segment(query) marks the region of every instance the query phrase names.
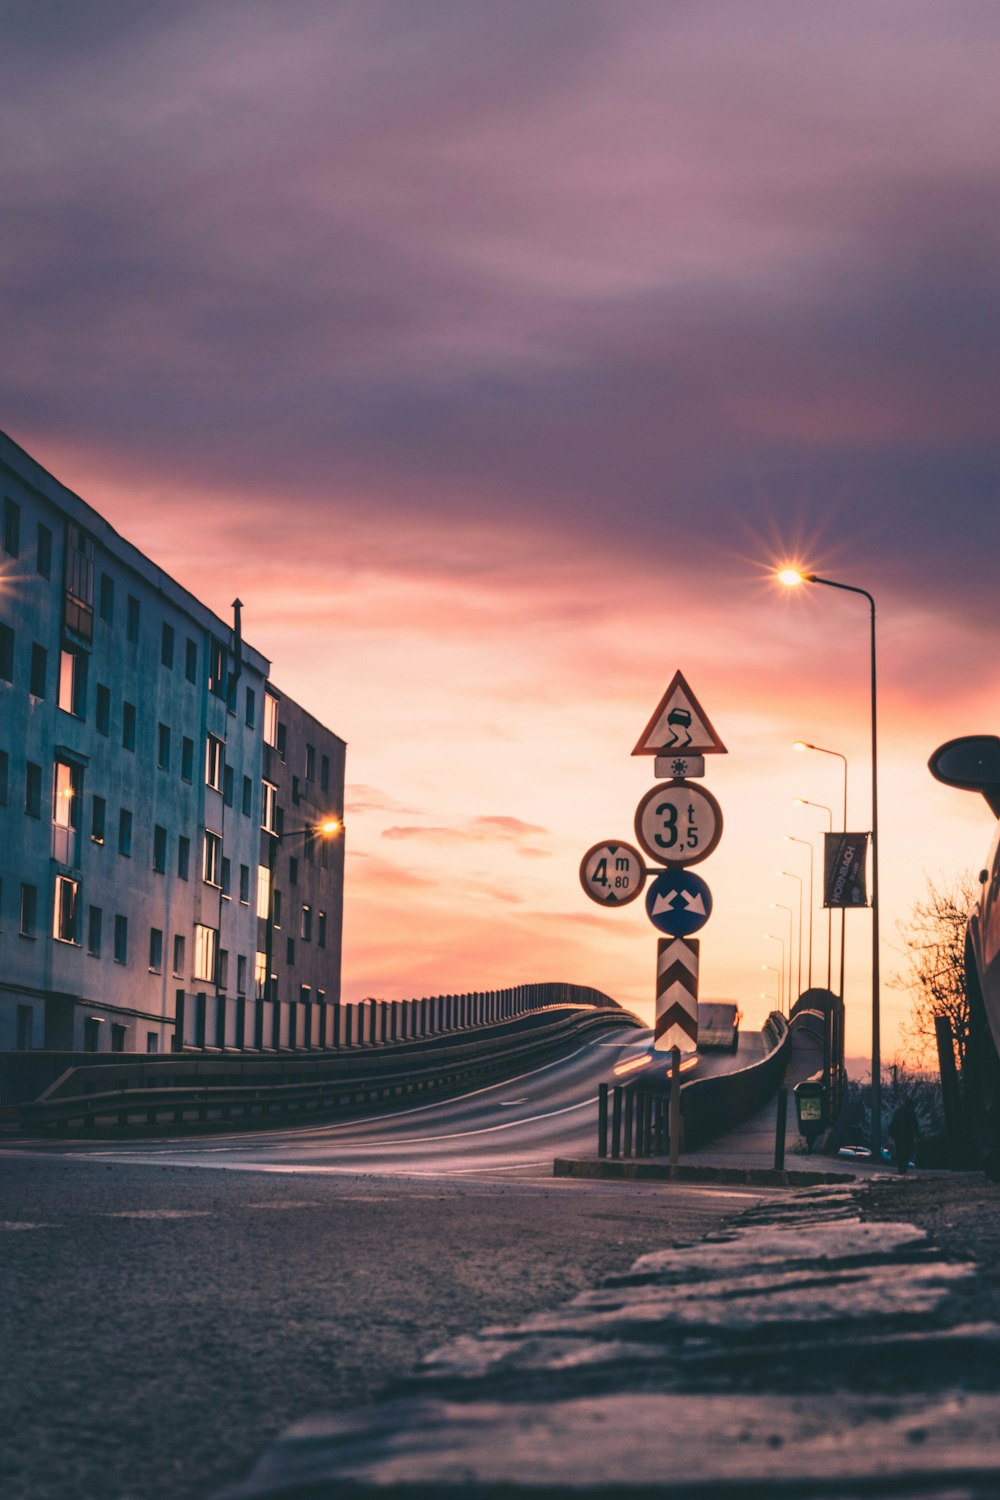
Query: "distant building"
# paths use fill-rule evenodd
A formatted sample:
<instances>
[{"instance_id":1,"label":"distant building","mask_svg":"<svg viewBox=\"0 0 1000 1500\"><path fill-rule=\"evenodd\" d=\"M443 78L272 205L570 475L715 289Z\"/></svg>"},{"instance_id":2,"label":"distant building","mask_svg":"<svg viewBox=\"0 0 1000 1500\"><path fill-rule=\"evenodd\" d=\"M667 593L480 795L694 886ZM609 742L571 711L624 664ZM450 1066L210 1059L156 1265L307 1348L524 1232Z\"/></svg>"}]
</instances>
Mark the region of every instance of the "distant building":
<instances>
[{"instance_id":1,"label":"distant building","mask_svg":"<svg viewBox=\"0 0 1000 1500\"><path fill-rule=\"evenodd\" d=\"M0 432L0 1049L161 1051L186 1047L261 1048L321 1046L329 1042L339 996L343 887L344 743L269 682L269 660L117 533L101 516Z\"/></svg>"}]
</instances>

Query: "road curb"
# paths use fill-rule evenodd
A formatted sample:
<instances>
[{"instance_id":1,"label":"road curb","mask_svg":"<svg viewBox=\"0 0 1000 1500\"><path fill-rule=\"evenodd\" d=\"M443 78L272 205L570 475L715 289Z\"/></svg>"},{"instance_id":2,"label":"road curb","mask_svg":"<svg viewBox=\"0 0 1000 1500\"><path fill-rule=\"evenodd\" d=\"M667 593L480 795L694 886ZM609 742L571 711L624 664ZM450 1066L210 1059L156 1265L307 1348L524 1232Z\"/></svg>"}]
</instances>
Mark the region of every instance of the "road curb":
<instances>
[{"instance_id":1,"label":"road curb","mask_svg":"<svg viewBox=\"0 0 1000 1500\"><path fill-rule=\"evenodd\" d=\"M579 1159L556 1158L552 1172L555 1177L573 1177L587 1179L661 1181L668 1182L738 1184L795 1188L853 1183L859 1180L856 1174L843 1171L830 1171L677 1164L649 1159L631 1160L591 1158Z\"/></svg>"}]
</instances>

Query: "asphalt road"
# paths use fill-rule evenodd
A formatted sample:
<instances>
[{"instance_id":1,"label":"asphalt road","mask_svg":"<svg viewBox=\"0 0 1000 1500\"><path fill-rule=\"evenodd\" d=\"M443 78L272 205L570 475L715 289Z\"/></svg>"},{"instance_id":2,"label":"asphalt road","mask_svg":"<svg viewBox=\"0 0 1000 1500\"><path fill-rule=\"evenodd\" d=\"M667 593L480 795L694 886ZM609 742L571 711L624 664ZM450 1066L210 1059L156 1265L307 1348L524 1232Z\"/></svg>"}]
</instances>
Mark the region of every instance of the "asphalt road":
<instances>
[{"instance_id":1,"label":"asphalt road","mask_svg":"<svg viewBox=\"0 0 1000 1500\"><path fill-rule=\"evenodd\" d=\"M449 1337L551 1307L648 1250L699 1238L762 1196L750 1190L555 1181L550 1176L553 1155L593 1149L595 1085L638 1039L633 1030L619 1039L606 1034L558 1061L468 1096L348 1124L162 1143L50 1145L0 1151L0 1406L4 1414L0 1490L5 1500L199 1500L240 1475L283 1426L303 1415L367 1399Z\"/></svg>"}]
</instances>

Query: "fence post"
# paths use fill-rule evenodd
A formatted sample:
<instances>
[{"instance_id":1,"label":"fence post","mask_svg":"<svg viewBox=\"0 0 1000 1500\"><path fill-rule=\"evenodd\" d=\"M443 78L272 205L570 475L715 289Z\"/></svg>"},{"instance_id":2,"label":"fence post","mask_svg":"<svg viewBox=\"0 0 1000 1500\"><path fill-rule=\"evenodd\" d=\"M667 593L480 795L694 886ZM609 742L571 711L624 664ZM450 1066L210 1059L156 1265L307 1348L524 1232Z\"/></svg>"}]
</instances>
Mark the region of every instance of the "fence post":
<instances>
[{"instance_id":1,"label":"fence post","mask_svg":"<svg viewBox=\"0 0 1000 1500\"><path fill-rule=\"evenodd\" d=\"M671 1167L678 1164L681 1127L680 1092L680 1049L676 1047L671 1050L671 1067L669 1109L669 1149Z\"/></svg>"},{"instance_id":2,"label":"fence post","mask_svg":"<svg viewBox=\"0 0 1000 1500\"><path fill-rule=\"evenodd\" d=\"M633 1154L633 1139L635 1100L634 1091L626 1086L624 1105L624 1148L623 1153L626 1158L631 1158Z\"/></svg>"},{"instance_id":3,"label":"fence post","mask_svg":"<svg viewBox=\"0 0 1000 1500\"><path fill-rule=\"evenodd\" d=\"M621 1154L621 1136L622 1114L621 1085L614 1085L613 1092L611 1157L618 1160Z\"/></svg>"},{"instance_id":4,"label":"fence post","mask_svg":"<svg viewBox=\"0 0 1000 1500\"><path fill-rule=\"evenodd\" d=\"M598 1156L603 1159L607 1157L608 1135L608 1084L603 1082L599 1084L598 1106Z\"/></svg>"},{"instance_id":5,"label":"fence post","mask_svg":"<svg viewBox=\"0 0 1000 1500\"><path fill-rule=\"evenodd\" d=\"M934 1019L942 1092L942 1099L950 1165L954 1170L965 1162L965 1144L962 1127L961 1099L955 1062L953 1030L950 1018L944 1015L937 1015Z\"/></svg>"},{"instance_id":6,"label":"fence post","mask_svg":"<svg viewBox=\"0 0 1000 1500\"><path fill-rule=\"evenodd\" d=\"M774 1170L783 1170L784 1164L787 1115L788 1091L787 1087L781 1087L777 1092L777 1106L774 1160Z\"/></svg>"}]
</instances>

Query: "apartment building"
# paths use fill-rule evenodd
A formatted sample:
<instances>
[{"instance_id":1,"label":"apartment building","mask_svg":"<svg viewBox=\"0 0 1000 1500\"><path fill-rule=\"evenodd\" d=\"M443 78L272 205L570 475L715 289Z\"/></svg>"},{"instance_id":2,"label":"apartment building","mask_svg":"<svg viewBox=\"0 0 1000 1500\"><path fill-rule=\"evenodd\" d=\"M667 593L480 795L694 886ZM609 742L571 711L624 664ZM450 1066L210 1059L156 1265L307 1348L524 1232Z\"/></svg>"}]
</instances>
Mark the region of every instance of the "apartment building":
<instances>
[{"instance_id":1,"label":"apartment building","mask_svg":"<svg viewBox=\"0 0 1000 1500\"><path fill-rule=\"evenodd\" d=\"M118 534L101 516L0 432L0 1049L139 1050L323 1045L329 1036L326 1010L338 1001L343 885L343 742L270 684L268 659L242 639L239 611L224 622ZM285 838L286 804L297 793L305 817L339 825L334 833ZM297 841L313 851L301 876L284 849ZM285 911L297 917L294 949L273 941L286 919ZM266 984L268 947L276 956Z\"/></svg>"}]
</instances>

